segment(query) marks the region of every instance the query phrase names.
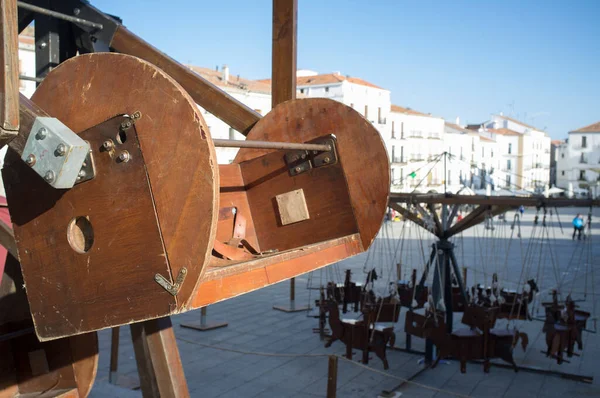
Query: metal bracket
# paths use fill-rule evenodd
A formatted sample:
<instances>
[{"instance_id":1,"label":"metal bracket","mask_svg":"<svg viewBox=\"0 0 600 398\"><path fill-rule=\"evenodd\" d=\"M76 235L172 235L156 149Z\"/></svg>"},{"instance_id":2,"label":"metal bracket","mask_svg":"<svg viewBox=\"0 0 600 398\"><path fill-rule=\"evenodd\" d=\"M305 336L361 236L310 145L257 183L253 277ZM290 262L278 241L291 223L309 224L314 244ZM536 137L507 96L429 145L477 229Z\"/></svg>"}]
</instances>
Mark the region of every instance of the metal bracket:
<instances>
[{"instance_id":1,"label":"metal bracket","mask_svg":"<svg viewBox=\"0 0 600 398\"><path fill-rule=\"evenodd\" d=\"M162 287L169 293L174 296L176 296L181 288L187 274L187 270L184 266L180 271L176 279L175 284L171 284L166 278L161 275L157 273L154 278L157 283Z\"/></svg>"},{"instance_id":2,"label":"metal bracket","mask_svg":"<svg viewBox=\"0 0 600 398\"><path fill-rule=\"evenodd\" d=\"M77 181L85 161L90 155L90 145L57 119L49 117L37 117L33 124L22 154L21 159L48 183L53 187L59 189L65 189L72 188Z\"/></svg>"},{"instance_id":3,"label":"metal bracket","mask_svg":"<svg viewBox=\"0 0 600 398\"><path fill-rule=\"evenodd\" d=\"M329 136L325 138L319 138L308 143L315 144L329 145L331 149L325 152L321 151L316 151L296 150L288 152L284 156L285 163L288 165L290 176L295 176L310 170L311 169L336 164L338 160L337 153L335 147L336 142L334 137Z\"/></svg>"},{"instance_id":4,"label":"metal bracket","mask_svg":"<svg viewBox=\"0 0 600 398\"><path fill-rule=\"evenodd\" d=\"M83 182L88 181L94 178L96 173L95 171L95 167L91 148L82 165L82 167L78 174L75 184L78 184Z\"/></svg>"}]
</instances>

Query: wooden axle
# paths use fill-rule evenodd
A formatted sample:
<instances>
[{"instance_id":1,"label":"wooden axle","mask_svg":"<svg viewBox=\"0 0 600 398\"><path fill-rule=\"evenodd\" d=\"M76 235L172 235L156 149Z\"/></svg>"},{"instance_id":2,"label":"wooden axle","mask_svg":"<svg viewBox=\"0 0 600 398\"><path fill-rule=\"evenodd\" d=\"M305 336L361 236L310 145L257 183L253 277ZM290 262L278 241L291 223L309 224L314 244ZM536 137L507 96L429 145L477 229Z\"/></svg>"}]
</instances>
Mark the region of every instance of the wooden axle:
<instances>
[{"instance_id":1,"label":"wooden axle","mask_svg":"<svg viewBox=\"0 0 600 398\"><path fill-rule=\"evenodd\" d=\"M282 149L297 150L320 151L331 151L332 149L330 145L295 143L283 142L260 141L217 139L213 139L214 147L221 147L244 148L267 149Z\"/></svg>"}]
</instances>

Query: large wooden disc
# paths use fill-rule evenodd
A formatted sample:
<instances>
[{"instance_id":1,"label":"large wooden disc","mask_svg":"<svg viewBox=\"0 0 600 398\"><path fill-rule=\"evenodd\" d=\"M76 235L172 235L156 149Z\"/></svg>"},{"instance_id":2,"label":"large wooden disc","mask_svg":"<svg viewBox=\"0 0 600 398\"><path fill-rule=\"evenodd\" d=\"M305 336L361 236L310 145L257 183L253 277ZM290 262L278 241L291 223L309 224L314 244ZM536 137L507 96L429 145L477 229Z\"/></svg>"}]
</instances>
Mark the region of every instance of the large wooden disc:
<instances>
[{"instance_id":1,"label":"large wooden disc","mask_svg":"<svg viewBox=\"0 0 600 398\"><path fill-rule=\"evenodd\" d=\"M219 176L214 147L206 124L195 103L179 84L156 66L132 56L113 53L96 53L75 57L61 64L47 76L31 99L50 115L60 120L78 134L117 115L130 114L139 111L142 115L135 125L154 205L155 215L150 212L146 217L156 217L169 269L162 275L173 283L184 266L187 271L186 277L176 297L170 296L154 279L154 273L140 277L139 270L145 266L131 255L127 243L128 236L119 236L119 225L99 231L94 229L95 236L112 234L114 242L101 250L110 250L118 261L126 261L129 266L122 265L124 278L136 279L127 281L129 287L143 287L153 296L164 296L159 306L146 301L131 303L126 294L117 290L104 298L115 309L99 323L92 313L60 312L74 318L66 322L54 322L52 330L44 331L41 324L51 321L43 317L54 309L44 307L44 300L34 293L35 281L41 284L46 269L53 269L52 277L60 275L61 261L73 256L46 256L48 264L35 265L37 273L29 272L31 251L38 252L35 261L39 262L43 241L26 251L27 241L19 242L19 250L32 313L40 339L50 339L82 333L102 327L109 327L175 313L181 311L190 299L208 261L214 241L219 204L218 200ZM17 236L25 228L35 228L36 219L15 213L13 219ZM113 211L119 202L112 197L103 204L99 199L97 204ZM57 225L56 239L63 239L64 226ZM128 219L124 210L121 223L136 223L136 218ZM66 195L79 190L85 195L85 183L77 186ZM14 203L20 198L10 196L10 191L8 197L12 212ZM72 273L67 279L69 284L77 285ZM95 289L93 281L85 280L89 287ZM82 309L88 304L88 298L81 301ZM14 155L7 155L7 163L14 159ZM142 226L137 235L145 233ZM123 189L123 195L128 195L128 189ZM135 312L135 316L128 317L130 312ZM154 294L148 289L157 289Z\"/></svg>"},{"instance_id":2,"label":"large wooden disc","mask_svg":"<svg viewBox=\"0 0 600 398\"><path fill-rule=\"evenodd\" d=\"M337 149L346 179L351 202L364 250L368 248L379 230L387 207L390 183L390 168L386 149L381 137L373 125L355 110L337 101L323 98L312 98L291 100L278 105L273 109L254 126L246 138L250 140L259 140L293 142L306 142L333 133L337 140ZM241 163L273 151L267 150L261 151L250 149L240 149L233 163ZM328 189L325 185L322 189Z\"/></svg>"}]
</instances>

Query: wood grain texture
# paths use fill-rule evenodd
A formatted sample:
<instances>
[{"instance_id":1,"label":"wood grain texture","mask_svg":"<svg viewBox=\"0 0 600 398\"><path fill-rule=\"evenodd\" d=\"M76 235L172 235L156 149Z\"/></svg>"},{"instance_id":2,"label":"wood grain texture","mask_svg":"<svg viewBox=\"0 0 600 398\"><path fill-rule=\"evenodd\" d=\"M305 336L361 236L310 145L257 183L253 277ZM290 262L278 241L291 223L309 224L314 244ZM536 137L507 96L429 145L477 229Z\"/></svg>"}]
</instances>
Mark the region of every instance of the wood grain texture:
<instances>
[{"instance_id":1,"label":"wood grain texture","mask_svg":"<svg viewBox=\"0 0 600 398\"><path fill-rule=\"evenodd\" d=\"M389 160L381 137L372 124L351 108L334 100L317 98L288 101L276 107L255 125L247 139L298 142L305 142L329 134L335 134L337 141L337 151L348 189L351 204L365 251L370 245L382 223L388 201L390 181ZM239 164L246 161L274 151L241 149L233 162ZM253 215L256 224L256 214Z\"/></svg>"},{"instance_id":2,"label":"wood grain texture","mask_svg":"<svg viewBox=\"0 0 600 398\"><path fill-rule=\"evenodd\" d=\"M259 244L262 250L275 250L283 251L350 235L359 232L353 211L343 169L340 163L313 169L295 176L290 176L284 158L285 151L275 151L260 157L249 160L240 164L247 191L248 199ZM276 199L277 195L283 194L298 189L303 189L307 208L311 219L296 223L282 225Z\"/></svg>"},{"instance_id":3,"label":"wood grain texture","mask_svg":"<svg viewBox=\"0 0 600 398\"><path fill-rule=\"evenodd\" d=\"M0 0L0 113L0 147L5 145L17 135L19 128L19 70L18 47L17 0Z\"/></svg>"},{"instance_id":4,"label":"wood grain texture","mask_svg":"<svg viewBox=\"0 0 600 398\"><path fill-rule=\"evenodd\" d=\"M310 217L306 203L305 197L302 189L297 189L292 191L281 194L275 196L277 202L279 215L280 215L280 221L283 226L294 223L303 221L309 219Z\"/></svg>"},{"instance_id":5,"label":"wood grain texture","mask_svg":"<svg viewBox=\"0 0 600 398\"><path fill-rule=\"evenodd\" d=\"M297 20L298 0L273 0L272 59L272 107L288 100L296 98L297 43Z\"/></svg>"},{"instance_id":6,"label":"wood grain texture","mask_svg":"<svg viewBox=\"0 0 600 398\"><path fill-rule=\"evenodd\" d=\"M18 135L9 143L9 147L20 156L22 155L24 149L32 127L36 117L44 117L49 116L42 109L22 94L19 94L19 107L20 125Z\"/></svg>"},{"instance_id":7,"label":"wood grain texture","mask_svg":"<svg viewBox=\"0 0 600 398\"><path fill-rule=\"evenodd\" d=\"M190 397L189 393L170 317L165 317L131 325L131 331L138 370L140 377L142 393L145 398L167 398Z\"/></svg>"},{"instance_id":8,"label":"wood grain texture","mask_svg":"<svg viewBox=\"0 0 600 398\"><path fill-rule=\"evenodd\" d=\"M196 296L191 304L191 308L198 308L241 295L294 277L320 268L335 262L363 252L359 234L344 237L313 245L306 246L301 249L287 251L270 256L227 267L210 268L205 274Z\"/></svg>"},{"instance_id":9,"label":"wood grain texture","mask_svg":"<svg viewBox=\"0 0 600 398\"><path fill-rule=\"evenodd\" d=\"M165 71L183 87L199 105L242 134L247 135L252 126L261 118L259 114L237 100L190 69L171 58L129 31L124 26L118 26L110 46L117 51L138 57L151 63Z\"/></svg>"},{"instance_id":10,"label":"wood grain texture","mask_svg":"<svg viewBox=\"0 0 600 398\"><path fill-rule=\"evenodd\" d=\"M118 145L110 152L101 149L103 142L115 137L124 118L117 117L83 132L79 135L91 144L97 177L69 190L57 190L51 187L13 153L7 155L6 162L10 167L3 172L25 282L32 315L38 336L43 340L74 335L103 328L167 314L175 304L175 299L154 281L155 274L169 275L169 269L140 148L134 128L128 129L126 142ZM91 226L93 238L86 253L83 246L74 246L81 234L69 235L70 229L77 216L87 220L83 223ZM117 161L118 152L127 150L132 158L126 163Z\"/></svg>"},{"instance_id":11,"label":"wood grain texture","mask_svg":"<svg viewBox=\"0 0 600 398\"><path fill-rule=\"evenodd\" d=\"M143 117L135 123L142 150L156 210L173 279L183 267L187 267L187 277L177 297L177 309L183 309L190 298L208 260L215 235L219 204L218 196L219 176L215 154L208 128L193 100L177 82L167 74L150 63L127 55L111 53L98 53L78 56L63 63L50 74L38 88L32 99L51 115L57 117L74 131L81 131L118 114L140 111Z\"/></svg>"}]
</instances>

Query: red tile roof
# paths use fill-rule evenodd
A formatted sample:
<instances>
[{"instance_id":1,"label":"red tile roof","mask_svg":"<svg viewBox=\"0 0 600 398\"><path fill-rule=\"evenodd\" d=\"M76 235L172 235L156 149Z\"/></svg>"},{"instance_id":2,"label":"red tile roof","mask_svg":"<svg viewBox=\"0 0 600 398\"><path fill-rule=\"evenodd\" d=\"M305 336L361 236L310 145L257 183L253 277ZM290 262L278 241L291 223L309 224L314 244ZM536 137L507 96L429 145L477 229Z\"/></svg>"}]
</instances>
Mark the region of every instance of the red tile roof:
<instances>
[{"instance_id":1,"label":"red tile roof","mask_svg":"<svg viewBox=\"0 0 600 398\"><path fill-rule=\"evenodd\" d=\"M510 117L502 115L497 115L498 117L517 123L534 130L543 131L533 126L529 125L525 123Z\"/></svg>"},{"instance_id":2,"label":"red tile roof","mask_svg":"<svg viewBox=\"0 0 600 398\"><path fill-rule=\"evenodd\" d=\"M407 108L392 104L391 107L391 112L409 114L409 115L426 116L432 116L414 110L409 108Z\"/></svg>"},{"instance_id":3,"label":"red tile roof","mask_svg":"<svg viewBox=\"0 0 600 398\"><path fill-rule=\"evenodd\" d=\"M220 87L236 88L259 93L271 94L271 85L263 82L239 77L231 73L230 74L227 82L223 82L223 72L214 69L188 65L189 68L210 82Z\"/></svg>"},{"instance_id":4,"label":"red tile roof","mask_svg":"<svg viewBox=\"0 0 600 398\"><path fill-rule=\"evenodd\" d=\"M340 74L334 73L328 74L322 74L311 76L305 76L297 77L297 86L323 85L330 84L340 83L346 81L356 84L379 89L384 89L378 86L359 78L353 77L344 76ZM256 81L263 83L271 84L271 79L262 79Z\"/></svg>"},{"instance_id":5,"label":"red tile roof","mask_svg":"<svg viewBox=\"0 0 600 398\"><path fill-rule=\"evenodd\" d=\"M573 131L574 132L600 132L600 121L595 123L581 128Z\"/></svg>"},{"instance_id":6,"label":"red tile roof","mask_svg":"<svg viewBox=\"0 0 600 398\"><path fill-rule=\"evenodd\" d=\"M446 126L447 126L456 130L466 133L470 133L471 131L456 124L448 122L445 122Z\"/></svg>"},{"instance_id":7,"label":"red tile roof","mask_svg":"<svg viewBox=\"0 0 600 398\"><path fill-rule=\"evenodd\" d=\"M563 140L553 140L552 139L551 144L557 146L564 144L566 142Z\"/></svg>"}]
</instances>

